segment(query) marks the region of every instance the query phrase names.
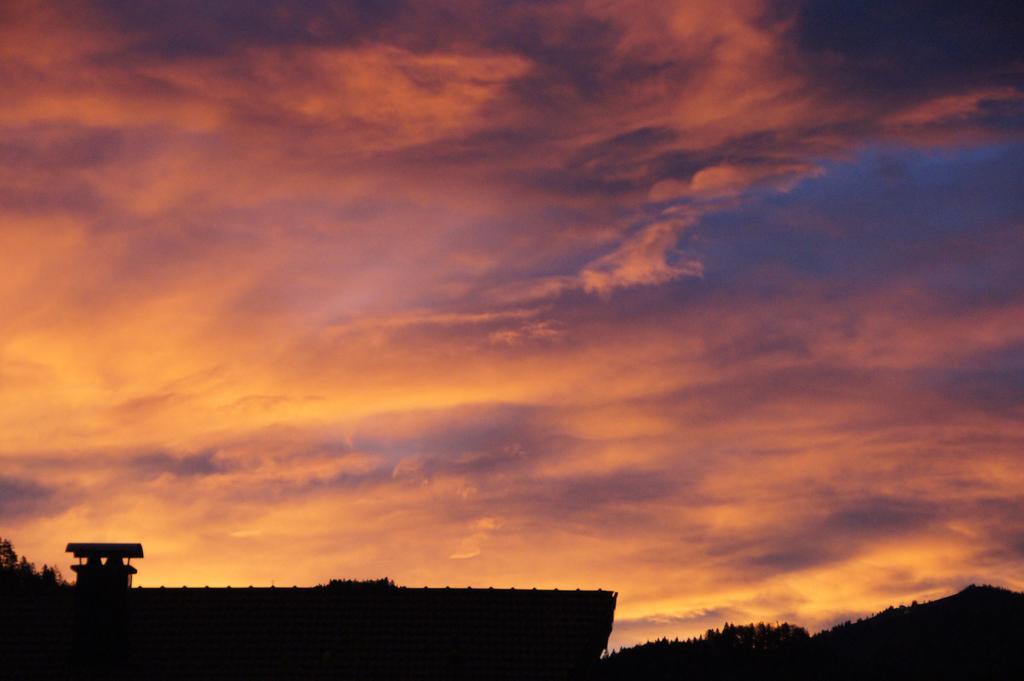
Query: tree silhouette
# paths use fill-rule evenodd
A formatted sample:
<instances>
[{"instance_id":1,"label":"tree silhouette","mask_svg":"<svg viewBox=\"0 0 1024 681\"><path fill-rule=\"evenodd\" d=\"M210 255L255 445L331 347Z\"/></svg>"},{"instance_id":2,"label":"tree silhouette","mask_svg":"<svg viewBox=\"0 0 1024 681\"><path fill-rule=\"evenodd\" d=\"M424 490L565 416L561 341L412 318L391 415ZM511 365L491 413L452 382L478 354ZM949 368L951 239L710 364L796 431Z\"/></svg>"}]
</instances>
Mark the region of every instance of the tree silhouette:
<instances>
[{"instance_id":1,"label":"tree silhouette","mask_svg":"<svg viewBox=\"0 0 1024 681\"><path fill-rule=\"evenodd\" d=\"M19 557L10 540L0 537L0 593L28 592L52 590L68 586L59 570L44 564L37 572L35 564L31 562L24 556Z\"/></svg>"}]
</instances>

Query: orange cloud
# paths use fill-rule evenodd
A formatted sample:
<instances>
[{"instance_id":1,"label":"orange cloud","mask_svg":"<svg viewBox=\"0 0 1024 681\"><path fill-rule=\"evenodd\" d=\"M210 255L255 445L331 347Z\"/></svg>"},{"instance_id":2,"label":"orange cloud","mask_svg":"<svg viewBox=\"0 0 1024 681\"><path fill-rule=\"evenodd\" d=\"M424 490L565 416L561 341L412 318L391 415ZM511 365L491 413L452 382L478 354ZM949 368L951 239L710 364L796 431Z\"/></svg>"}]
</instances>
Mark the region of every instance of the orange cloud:
<instances>
[{"instance_id":1,"label":"orange cloud","mask_svg":"<svg viewBox=\"0 0 1024 681\"><path fill-rule=\"evenodd\" d=\"M603 3L399 4L362 13L336 4L274 12L228 3L180 23L99 1L73 4L18 3L0 10L0 159L0 520L22 554L61 565L63 540L141 540L147 548L140 584L289 584L387 575L404 584L609 588L620 592L616 645L656 635L688 635L728 620L785 619L816 627L905 598L929 598L976 579L1020 587L1021 319L1018 95L1006 86L1002 50L973 51L970 76L940 54L926 82L876 68L918 58L887 41L864 46L808 3L784 12L757 2L622 6Z\"/></svg>"}]
</instances>

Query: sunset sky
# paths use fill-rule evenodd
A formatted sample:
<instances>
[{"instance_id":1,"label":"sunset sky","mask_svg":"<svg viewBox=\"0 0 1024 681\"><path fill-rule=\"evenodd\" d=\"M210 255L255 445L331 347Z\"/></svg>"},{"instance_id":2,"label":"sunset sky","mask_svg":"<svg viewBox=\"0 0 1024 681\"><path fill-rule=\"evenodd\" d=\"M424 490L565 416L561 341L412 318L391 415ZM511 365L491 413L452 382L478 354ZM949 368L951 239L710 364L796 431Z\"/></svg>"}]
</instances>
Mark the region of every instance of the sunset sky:
<instances>
[{"instance_id":1,"label":"sunset sky","mask_svg":"<svg viewBox=\"0 0 1024 681\"><path fill-rule=\"evenodd\" d=\"M141 541L146 550L136 585L310 585L336 578L391 578L404 585L610 589L620 593L612 645L695 633L724 622L790 621L815 629L896 603L938 597L976 581L1024 589L1024 25L1018 2L762 1L618 2L599 0L266 2L1 0L0 13L0 533L34 561L68 567L67 541Z\"/></svg>"}]
</instances>

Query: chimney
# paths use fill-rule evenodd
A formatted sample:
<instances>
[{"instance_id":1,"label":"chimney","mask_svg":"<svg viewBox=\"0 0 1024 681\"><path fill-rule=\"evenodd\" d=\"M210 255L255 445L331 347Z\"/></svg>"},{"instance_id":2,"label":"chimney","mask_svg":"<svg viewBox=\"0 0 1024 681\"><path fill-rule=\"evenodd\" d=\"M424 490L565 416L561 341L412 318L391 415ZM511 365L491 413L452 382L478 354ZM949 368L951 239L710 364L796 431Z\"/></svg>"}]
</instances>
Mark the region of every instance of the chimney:
<instances>
[{"instance_id":1,"label":"chimney","mask_svg":"<svg viewBox=\"0 0 1024 681\"><path fill-rule=\"evenodd\" d=\"M128 593L133 576L137 571L130 563L131 558L143 558L142 545L137 543L68 543L66 550L79 559L79 564L70 567L77 575L75 587L74 666L86 676L102 676L112 671L127 628L128 612Z\"/></svg>"}]
</instances>

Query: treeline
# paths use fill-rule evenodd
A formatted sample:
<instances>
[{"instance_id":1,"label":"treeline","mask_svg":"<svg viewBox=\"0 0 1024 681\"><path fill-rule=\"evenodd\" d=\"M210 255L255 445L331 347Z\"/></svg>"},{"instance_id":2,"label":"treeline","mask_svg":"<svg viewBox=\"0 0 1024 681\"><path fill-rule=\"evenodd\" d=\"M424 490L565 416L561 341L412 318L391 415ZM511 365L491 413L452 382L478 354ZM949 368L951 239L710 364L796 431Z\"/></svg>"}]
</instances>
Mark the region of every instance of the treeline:
<instances>
[{"instance_id":1,"label":"treeline","mask_svg":"<svg viewBox=\"0 0 1024 681\"><path fill-rule=\"evenodd\" d=\"M0 593L27 592L47 591L66 587L67 583L58 569L44 564L38 571L35 565L24 556L19 557L10 540L0 537Z\"/></svg>"},{"instance_id":2,"label":"treeline","mask_svg":"<svg viewBox=\"0 0 1024 681\"><path fill-rule=\"evenodd\" d=\"M599 681L729 681L745 679L801 681L892 680L909 681L1024 680L1024 595L992 586L972 586L957 594L929 603L889 608L870 618L845 623L811 636L803 628L790 625L727 625L720 630L709 630L704 636L684 641L660 640L621 650L602 659L595 678Z\"/></svg>"},{"instance_id":3,"label":"treeline","mask_svg":"<svg viewBox=\"0 0 1024 681\"><path fill-rule=\"evenodd\" d=\"M398 588L392 579L384 578L365 580L341 579L332 579L326 584L317 585L321 588L327 588L335 590L341 590L365 592L369 592L373 593L394 590Z\"/></svg>"},{"instance_id":4,"label":"treeline","mask_svg":"<svg viewBox=\"0 0 1024 681\"><path fill-rule=\"evenodd\" d=\"M777 625L765 624L734 625L727 623L720 629L710 629L702 636L682 641L662 639L614 652L600 661L598 678L602 680L653 680L758 678L763 679L790 678L796 673L799 660L807 655L811 638L806 629L786 623Z\"/></svg>"}]
</instances>

